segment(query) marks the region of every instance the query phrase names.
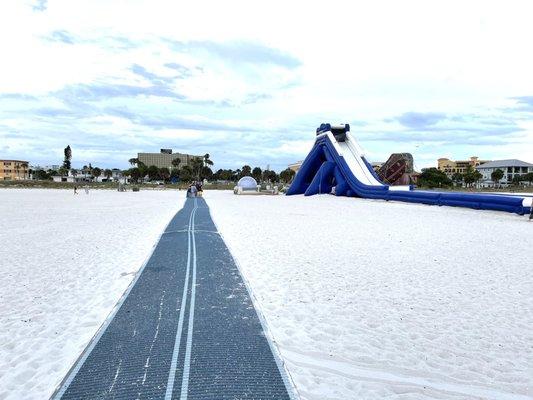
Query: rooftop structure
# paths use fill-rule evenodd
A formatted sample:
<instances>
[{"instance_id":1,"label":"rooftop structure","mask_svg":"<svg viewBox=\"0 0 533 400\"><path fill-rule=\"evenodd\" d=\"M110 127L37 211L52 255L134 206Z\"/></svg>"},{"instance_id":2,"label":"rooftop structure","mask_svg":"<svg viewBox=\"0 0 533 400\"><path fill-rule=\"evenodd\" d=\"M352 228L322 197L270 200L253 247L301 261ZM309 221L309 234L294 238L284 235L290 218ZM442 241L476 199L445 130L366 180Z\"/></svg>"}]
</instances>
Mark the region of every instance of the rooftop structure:
<instances>
[{"instance_id":1,"label":"rooftop structure","mask_svg":"<svg viewBox=\"0 0 533 400\"><path fill-rule=\"evenodd\" d=\"M533 167L533 164L516 159L507 159L505 160L496 160L485 163L475 168L477 169L494 168L508 168L512 167L514 168L518 167L523 168L529 168Z\"/></svg>"}]
</instances>

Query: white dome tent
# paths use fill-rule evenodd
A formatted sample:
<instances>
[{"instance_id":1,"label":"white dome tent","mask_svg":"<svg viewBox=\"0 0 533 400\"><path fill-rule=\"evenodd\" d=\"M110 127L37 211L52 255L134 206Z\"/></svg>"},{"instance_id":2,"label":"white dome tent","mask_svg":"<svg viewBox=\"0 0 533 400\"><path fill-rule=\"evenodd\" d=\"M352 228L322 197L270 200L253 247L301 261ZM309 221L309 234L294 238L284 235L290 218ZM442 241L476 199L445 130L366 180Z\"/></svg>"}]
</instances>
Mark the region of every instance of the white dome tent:
<instances>
[{"instance_id":1,"label":"white dome tent","mask_svg":"<svg viewBox=\"0 0 533 400\"><path fill-rule=\"evenodd\" d=\"M257 186L258 186L256 181L253 177L249 176L244 176L238 181L237 186L242 187L244 191L245 190L257 190Z\"/></svg>"},{"instance_id":2,"label":"white dome tent","mask_svg":"<svg viewBox=\"0 0 533 400\"><path fill-rule=\"evenodd\" d=\"M241 194L244 192L258 192L260 188L260 187L257 183L257 182L253 177L249 176L243 176L238 182L236 187L235 185L234 192L236 194Z\"/></svg>"},{"instance_id":3,"label":"white dome tent","mask_svg":"<svg viewBox=\"0 0 533 400\"><path fill-rule=\"evenodd\" d=\"M234 194L239 195L278 195L279 191L277 186L272 187L269 185L266 186L266 189L262 190L261 187L253 177L249 176L245 176L240 179L237 184L234 188Z\"/></svg>"}]
</instances>

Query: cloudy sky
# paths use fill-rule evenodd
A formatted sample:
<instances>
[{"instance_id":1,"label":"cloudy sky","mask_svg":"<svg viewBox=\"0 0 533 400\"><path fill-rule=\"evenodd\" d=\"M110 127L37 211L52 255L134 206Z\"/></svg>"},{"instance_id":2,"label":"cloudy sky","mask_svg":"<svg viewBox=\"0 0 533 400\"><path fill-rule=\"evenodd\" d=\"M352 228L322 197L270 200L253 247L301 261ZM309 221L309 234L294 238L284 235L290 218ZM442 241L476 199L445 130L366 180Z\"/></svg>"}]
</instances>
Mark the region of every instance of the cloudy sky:
<instances>
[{"instance_id":1,"label":"cloudy sky","mask_svg":"<svg viewBox=\"0 0 533 400\"><path fill-rule=\"evenodd\" d=\"M319 1L293 2L285 1L71 0L5 0L0 2L0 158L28 159L34 164L60 164L65 145L73 147L73 164L127 168L127 160L140 151L158 151L163 147L195 154L211 153L216 168L237 168L246 163L280 170L293 161L303 159L312 144L315 129L322 122L348 122L372 161L383 161L393 152L412 152L418 168L434 165L441 156L460 159L474 155L487 159L518 158L533 163L533 1Z\"/></svg>"}]
</instances>

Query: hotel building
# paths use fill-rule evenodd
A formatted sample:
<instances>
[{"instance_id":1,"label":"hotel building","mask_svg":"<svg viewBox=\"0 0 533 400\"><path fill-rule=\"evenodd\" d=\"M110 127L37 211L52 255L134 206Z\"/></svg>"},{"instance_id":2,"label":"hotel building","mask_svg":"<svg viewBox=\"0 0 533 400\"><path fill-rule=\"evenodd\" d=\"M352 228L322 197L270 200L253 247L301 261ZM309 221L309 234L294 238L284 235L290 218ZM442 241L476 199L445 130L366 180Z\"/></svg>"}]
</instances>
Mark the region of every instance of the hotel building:
<instances>
[{"instance_id":1,"label":"hotel building","mask_svg":"<svg viewBox=\"0 0 533 400\"><path fill-rule=\"evenodd\" d=\"M29 161L13 160L0 160L0 179L5 181L10 180L22 180L29 179Z\"/></svg>"},{"instance_id":2,"label":"hotel building","mask_svg":"<svg viewBox=\"0 0 533 400\"><path fill-rule=\"evenodd\" d=\"M453 161L446 158L438 158L438 170L442 171L450 178L456 173L464 174L468 169L470 167L475 168L489 161L487 160L479 160L478 157L472 156L474 157L470 157L470 160L463 160Z\"/></svg>"},{"instance_id":3,"label":"hotel building","mask_svg":"<svg viewBox=\"0 0 533 400\"><path fill-rule=\"evenodd\" d=\"M203 156L196 156L187 154L177 153L172 153L172 149L161 149L160 153L139 153L137 158L139 162L141 162L147 166L155 166L159 168L163 168L165 167L171 169L175 168L172 164L172 160L179 158L181 161L178 168L182 168L183 166L190 165L191 160L196 157L203 158Z\"/></svg>"}]
</instances>

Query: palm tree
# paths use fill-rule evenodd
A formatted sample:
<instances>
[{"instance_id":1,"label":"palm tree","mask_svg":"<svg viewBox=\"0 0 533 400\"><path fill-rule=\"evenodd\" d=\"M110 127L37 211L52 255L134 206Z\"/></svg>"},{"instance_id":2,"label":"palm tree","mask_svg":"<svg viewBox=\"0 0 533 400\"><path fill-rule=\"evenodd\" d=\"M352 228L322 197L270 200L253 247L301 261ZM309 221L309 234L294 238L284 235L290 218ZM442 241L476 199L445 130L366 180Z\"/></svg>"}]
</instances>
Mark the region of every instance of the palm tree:
<instances>
[{"instance_id":1,"label":"palm tree","mask_svg":"<svg viewBox=\"0 0 533 400\"><path fill-rule=\"evenodd\" d=\"M479 171L475 170L474 172L474 176L475 182L477 187L479 187L479 182L483 177L483 176Z\"/></svg>"},{"instance_id":2,"label":"palm tree","mask_svg":"<svg viewBox=\"0 0 533 400\"><path fill-rule=\"evenodd\" d=\"M463 180L463 174L457 172L453 174L451 180L457 185L459 185Z\"/></svg>"},{"instance_id":3,"label":"palm tree","mask_svg":"<svg viewBox=\"0 0 533 400\"><path fill-rule=\"evenodd\" d=\"M133 166L134 166L139 162L138 158L131 158L127 161Z\"/></svg>"},{"instance_id":4,"label":"palm tree","mask_svg":"<svg viewBox=\"0 0 533 400\"><path fill-rule=\"evenodd\" d=\"M193 179L193 171L191 167L187 165L183 166L180 172L180 177L181 181L189 181Z\"/></svg>"},{"instance_id":5,"label":"palm tree","mask_svg":"<svg viewBox=\"0 0 533 400\"><path fill-rule=\"evenodd\" d=\"M173 167L174 167L178 169L179 169L179 166L181 162L181 160L178 156L177 158L174 158L171 163Z\"/></svg>"},{"instance_id":6,"label":"palm tree","mask_svg":"<svg viewBox=\"0 0 533 400\"><path fill-rule=\"evenodd\" d=\"M260 182L262 176L262 172L261 168L257 167L254 167L252 171L252 177L258 182Z\"/></svg>"},{"instance_id":7,"label":"palm tree","mask_svg":"<svg viewBox=\"0 0 533 400\"><path fill-rule=\"evenodd\" d=\"M63 176L67 174L68 174L68 169L64 168L66 167L61 167L58 169L58 173L62 176Z\"/></svg>"},{"instance_id":8,"label":"palm tree","mask_svg":"<svg viewBox=\"0 0 533 400\"><path fill-rule=\"evenodd\" d=\"M141 180L141 182L144 181L144 180L148 173L148 168L144 163L140 162L137 163L137 168L138 168Z\"/></svg>"},{"instance_id":9,"label":"palm tree","mask_svg":"<svg viewBox=\"0 0 533 400\"><path fill-rule=\"evenodd\" d=\"M96 167L92 169L92 175L95 179L95 181L97 181L99 176L100 176L102 171L101 170L100 168Z\"/></svg>"},{"instance_id":10,"label":"palm tree","mask_svg":"<svg viewBox=\"0 0 533 400\"><path fill-rule=\"evenodd\" d=\"M207 152L203 157L203 160L204 166L209 166L214 164L212 160L210 160L210 156Z\"/></svg>"},{"instance_id":11,"label":"palm tree","mask_svg":"<svg viewBox=\"0 0 533 400\"><path fill-rule=\"evenodd\" d=\"M251 176L252 170L250 166L248 165L244 165L241 170L240 177L238 178L241 178L245 176Z\"/></svg>"},{"instance_id":12,"label":"palm tree","mask_svg":"<svg viewBox=\"0 0 533 400\"><path fill-rule=\"evenodd\" d=\"M190 162L190 163L194 176L196 176L196 180L200 178L200 173L203 166L203 159L199 157L193 157Z\"/></svg>"},{"instance_id":13,"label":"palm tree","mask_svg":"<svg viewBox=\"0 0 533 400\"><path fill-rule=\"evenodd\" d=\"M288 168L280 172L279 176L282 181L286 183L289 183L295 175L295 173L292 169Z\"/></svg>"},{"instance_id":14,"label":"palm tree","mask_svg":"<svg viewBox=\"0 0 533 400\"><path fill-rule=\"evenodd\" d=\"M533 172L531 172L527 173L527 174L523 176L525 182L526 180L529 184L530 186L533 181Z\"/></svg>"},{"instance_id":15,"label":"palm tree","mask_svg":"<svg viewBox=\"0 0 533 400\"><path fill-rule=\"evenodd\" d=\"M68 145L64 150L64 155L65 157L63 163L63 167L68 170L70 170L71 167L72 151L70 147L70 145Z\"/></svg>"},{"instance_id":16,"label":"palm tree","mask_svg":"<svg viewBox=\"0 0 533 400\"><path fill-rule=\"evenodd\" d=\"M150 182L151 181L158 179L159 175L159 168L156 166L152 165L147 168L147 174L149 178Z\"/></svg>"},{"instance_id":17,"label":"palm tree","mask_svg":"<svg viewBox=\"0 0 533 400\"><path fill-rule=\"evenodd\" d=\"M522 181L522 176L520 175L514 175L514 176L511 181L513 185L518 186L519 186L521 181Z\"/></svg>"},{"instance_id":18,"label":"palm tree","mask_svg":"<svg viewBox=\"0 0 533 400\"><path fill-rule=\"evenodd\" d=\"M170 172L168 168L164 167L163 167L159 169L159 174L160 178L164 180L166 182L169 180L170 176Z\"/></svg>"},{"instance_id":19,"label":"palm tree","mask_svg":"<svg viewBox=\"0 0 533 400\"><path fill-rule=\"evenodd\" d=\"M85 179L90 172L89 169L90 168L86 165L85 164L81 170L82 176L83 174L83 178L85 181Z\"/></svg>"},{"instance_id":20,"label":"palm tree","mask_svg":"<svg viewBox=\"0 0 533 400\"><path fill-rule=\"evenodd\" d=\"M491 180L494 182L495 186L499 184L499 181L503 178L504 174L503 170L502 170L498 168L491 173Z\"/></svg>"},{"instance_id":21,"label":"palm tree","mask_svg":"<svg viewBox=\"0 0 533 400\"><path fill-rule=\"evenodd\" d=\"M131 169L128 171L130 178L138 184L139 178L141 178L141 173L139 169L139 168L136 167Z\"/></svg>"}]
</instances>

